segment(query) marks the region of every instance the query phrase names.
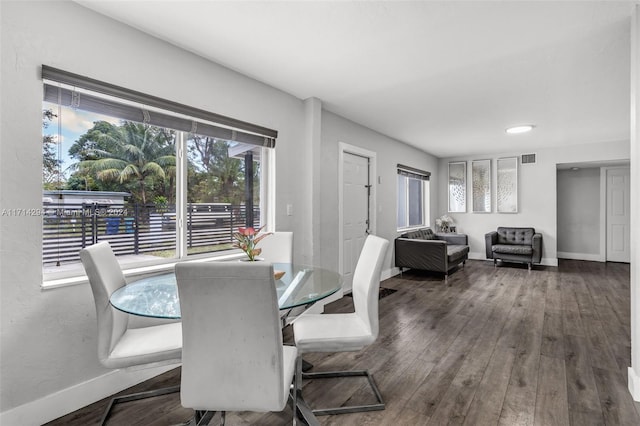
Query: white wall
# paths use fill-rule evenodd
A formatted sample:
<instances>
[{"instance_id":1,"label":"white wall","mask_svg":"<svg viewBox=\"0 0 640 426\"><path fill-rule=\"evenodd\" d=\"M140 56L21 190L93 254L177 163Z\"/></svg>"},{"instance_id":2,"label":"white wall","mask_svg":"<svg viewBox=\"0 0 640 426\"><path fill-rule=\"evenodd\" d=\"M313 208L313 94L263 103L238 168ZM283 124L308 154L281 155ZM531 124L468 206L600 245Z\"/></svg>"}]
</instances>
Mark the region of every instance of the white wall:
<instances>
[{"instance_id":1,"label":"white wall","mask_svg":"<svg viewBox=\"0 0 640 426\"><path fill-rule=\"evenodd\" d=\"M631 39L631 91L630 95L631 105L631 248L631 275L630 279L631 293L631 366L628 370L628 378L629 390L636 401L640 401L640 275L639 271L640 255L640 4L637 4L632 18Z\"/></svg>"},{"instance_id":2,"label":"white wall","mask_svg":"<svg viewBox=\"0 0 640 426\"><path fill-rule=\"evenodd\" d=\"M569 147L541 149L536 152L537 162L533 164L519 165L518 186L518 198L519 210L517 214L496 213L495 191L496 185L495 158L519 156L530 152L510 152L464 157L445 158L440 160L439 204L442 208L438 215L446 214L447 205L447 179L448 161L468 161L467 194L470 194L470 161L477 159L492 159L493 174L492 213L470 213L470 206L465 213L452 213L459 232L467 234L469 238L470 252L469 257L473 259L486 259L484 237L486 233L500 226L531 226L543 235L543 247L542 264L557 266L557 230L556 165L563 163L616 160L625 160L629 158L629 141L619 141L596 144L578 145ZM468 197L468 206L472 205Z\"/></svg>"},{"instance_id":3,"label":"white wall","mask_svg":"<svg viewBox=\"0 0 640 426\"><path fill-rule=\"evenodd\" d=\"M557 171L557 238L558 244L557 249L559 258L602 261L600 250L601 219L600 196L600 167L591 167L575 170L565 169Z\"/></svg>"},{"instance_id":4,"label":"white wall","mask_svg":"<svg viewBox=\"0 0 640 426\"><path fill-rule=\"evenodd\" d=\"M308 202L297 203L297 197L305 192L311 181L299 159L307 156L307 146L299 143L304 137L305 106L301 100L167 44L70 2L1 2L0 6L1 22L1 80L0 209L39 208L41 201L42 82L39 68L44 64L278 130L279 134L276 151L277 187L276 223L279 229L293 231L301 235L311 216ZM51 418L41 418L47 409L30 410L22 421L16 421L16 408L78 385L89 385L108 373L96 360L95 309L88 284L42 291L41 238L41 218L1 216L0 221L0 285L1 297L0 348L1 366L0 424L38 424ZM126 377L114 383L100 382L97 388L105 395L90 395L80 390L76 403L84 405L82 399L109 395L117 387L127 385ZM299 253L311 252L311 239L299 238L295 243ZM295 216L286 216L286 203L296 203Z\"/></svg>"},{"instance_id":5,"label":"white wall","mask_svg":"<svg viewBox=\"0 0 640 426\"><path fill-rule=\"evenodd\" d=\"M377 235L390 241L391 245L383 267L383 271L391 269L395 270L393 254L393 240L398 236L396 211L397 189L397 163L432 172L431 187L431 218L437 213L438 162L436 157L394 140L330 112L322 111L322 160L325 166L322 172L322 180L321 197L323 201L320 245L322 264L332 268L338 268L338 222L339 218L338 203L338 155L340 142L366 149L376 153L378 176L373 183L377 195L376 229Z\"/></svg>"}]
</instances>

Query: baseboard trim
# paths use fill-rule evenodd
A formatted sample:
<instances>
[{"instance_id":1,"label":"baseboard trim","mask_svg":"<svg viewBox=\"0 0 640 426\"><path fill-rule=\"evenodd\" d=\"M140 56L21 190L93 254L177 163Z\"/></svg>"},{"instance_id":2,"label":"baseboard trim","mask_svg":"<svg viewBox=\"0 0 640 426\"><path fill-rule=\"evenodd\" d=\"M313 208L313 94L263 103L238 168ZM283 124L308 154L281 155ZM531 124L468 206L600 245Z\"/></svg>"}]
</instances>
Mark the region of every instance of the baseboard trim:
<instances>
[{"instance_id":1,"label":"baseboard trim","mask_svg":"<svg viewBox=\"0 0 640 426\"><path fill-rule=\"evenodd\" d=\"M558 252L557 254L558 258L574 260L594 261L597 262L605 262L605 259L599 254L574 253L572 252Z\"/></svg>"},{"instance_id":2,"label":"baseboard trim","mask_svg":"<svg viewBox=\"0 0 640 426\"><path fill-rule=\"evenodd\" d=\"M628 367L628 388L634 401L640 402L640 377L637 375L632 367Z\"/></svg>"},{"instance_id":3,"label":"baseboard trim","mask_svg":"<svg viewBox=\"0 0 640 426\"><path fill-rule=\"evenodd\" d=\"M484 252L471 252L471 250L468 254L468 258L474 260L487 260L486 257L486 253Z\"/></svg>"},{"instance_id":4,"label":"baseboard trim","mask_svg":"<svg viewBox=\"0 0 640 426\"><path fill-rule=\"evenodd\" d=\"M152 368L131 370L115 370L103 375L59 391L39 399L0 413L0 425L9 425L36 426L49 422L144 381L177 367L179 363ZM102 414L97 412L96 417L96 423Z\"/></svg>"},{"instance_id":5,"label":"baseboard trim","mask_svg":"<svg viewBox=\"0 0 640 426\"><path fill-rule=\"evenodd\" d=\"M386 269L381 272L381 281L383 281L394 276L399 274L400 273L400 269L396 267L392 268Z\"/></svg>"}]
</instances>

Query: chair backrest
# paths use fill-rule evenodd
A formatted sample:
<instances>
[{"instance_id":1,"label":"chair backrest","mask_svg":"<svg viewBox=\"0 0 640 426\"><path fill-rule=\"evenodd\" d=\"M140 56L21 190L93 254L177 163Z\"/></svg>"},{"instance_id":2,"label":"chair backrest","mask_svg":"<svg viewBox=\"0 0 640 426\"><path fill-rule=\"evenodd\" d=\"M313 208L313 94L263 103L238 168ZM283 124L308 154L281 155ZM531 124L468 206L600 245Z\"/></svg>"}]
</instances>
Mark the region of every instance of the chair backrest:
<instances>
[{"instance_id":1,"label":"chair backrest","mask_svg":"<svg viewBox=\"0 0 640 426\"><path fill-rule=\"evenodd\" d=\"M261 240L258 245L262 250L259 256L266 261L273 263L293 263L293 232L274 232Z\"/></svg>"},{"instance_id":2,"label":"chair backrest","mask_svg":"<svg viewBox=\"0 0 640 426\"><path fill-rule=\"evenodd\" d=\"M528 227L497 227L498 239L498 244L516 244L532 246L533 242L533 236L535 233L535 229Z\"/></svg>"},{"instance_id":3,"label":"chair backrest","mask_svg":"<svg viewBox=\"0 0 640 426\"><path fill-rule=\"evenodd\" d=\"M272 264L266 262L208 262L202 263L180 263L175 266L181 311L183 338L181 384L181 401L183 406L197 410L228 411L270 411L281 410L286 400L284 393L282 336Z\"/></svg>"},{"instance_id":4,"label":"chair backrest","mask_svg":"<svg viewBox=\"0 0 640 426\"><path fill-rule=\"evenodd\" d=\"M378 312L378 302L380 282L380 277L383 263L389 243L387 240L370 234L366 239L361 252L354 272L352 288L353 301L356 314L366 323L369 324L373 339L377 338L379 329Z\"/></svg>"},{"instance_id":5,"label":"chair backrest","mask_svg":"<svg viewBox=\"0 0 640 426\"><path fill-rule=\"evenodd\" d=\"M95 302L98 328L98 357L101 363L109 368L113 367L108 362L111 352L127 329L129 316L113 307L108 300L113 292L126 284L122 270L108 242L101 242L85 248L80 251L80 257L89 280Z\"/></svg>"}]
</instances>

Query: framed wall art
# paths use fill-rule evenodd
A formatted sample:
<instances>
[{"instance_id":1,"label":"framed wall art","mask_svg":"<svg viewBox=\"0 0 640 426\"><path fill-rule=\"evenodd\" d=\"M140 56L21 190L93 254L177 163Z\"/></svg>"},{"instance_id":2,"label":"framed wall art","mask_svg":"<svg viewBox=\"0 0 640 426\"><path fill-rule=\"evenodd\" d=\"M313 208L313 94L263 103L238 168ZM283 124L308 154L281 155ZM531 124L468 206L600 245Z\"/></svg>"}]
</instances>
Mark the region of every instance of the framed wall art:
<instances>
[{"instance_id":1,"label":"framed wall art","mask_svg":"<svg viewBox=\"0 0 640 426\"><path fill-rule=\"evenodd\" d=\"M466 212L466 162L450 162L448 165L448 212Z\"/></svg>"},{"instance_id":2,"label":"framed wall art","mask_svg":"<svg viewBox=\"0 0 640 426\"><path fill-rule=\"evenodd\" d=\"M518 213L518 157L511 157L509 158L501 158L497 159L497 212L502 213Z\"/></svg>"},{"instance_id":3,"label":"framed wall art","mask_svg":"<svg viewBox=\"0 0 640 426\"><path fill-rule=\"evenodd\" d=\"M492 211L491 198L491 160L474 160L472 163L472 211L476 213L489 213Z\"/></svg>"}]
</instances>

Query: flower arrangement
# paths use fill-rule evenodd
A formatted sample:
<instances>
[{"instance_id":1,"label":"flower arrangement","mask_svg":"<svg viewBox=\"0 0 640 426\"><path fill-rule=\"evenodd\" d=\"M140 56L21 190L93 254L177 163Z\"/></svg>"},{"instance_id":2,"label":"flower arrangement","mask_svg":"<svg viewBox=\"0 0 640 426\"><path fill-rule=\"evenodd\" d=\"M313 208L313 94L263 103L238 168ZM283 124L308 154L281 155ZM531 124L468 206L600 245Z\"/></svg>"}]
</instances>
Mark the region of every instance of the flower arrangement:
<instances>
[{"instance_id":1,"label":"flower arrangement","mask_svg":"<svg viewBox=\"0 0 640 426\"><path fill-rule=\"evenodd\" d=\"M239 227L237 232L232 235L236 240L233 247L242 249L247 255L250 261L255 261L257 256L261 253L262 249L255 247L261 240L271 234L269 233L258 235L260 231L264 228L264 226L256 230L252 227Z\"/></svg>"},{"instance_id":2,"label":"flower arrangement","mask_svg":"<svg viewBox=\"0 0 640 426\"><path fill-rule=\"evenodd\" d=\"M450 231L450 227L455 223L452 217L451 217L447 215L443 215L435 221L437 226L441 232L448 232Z\"/></svg>"}]
</instances>

